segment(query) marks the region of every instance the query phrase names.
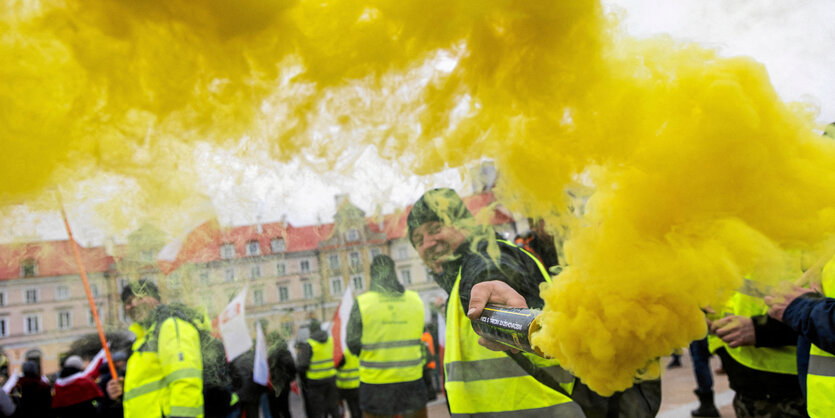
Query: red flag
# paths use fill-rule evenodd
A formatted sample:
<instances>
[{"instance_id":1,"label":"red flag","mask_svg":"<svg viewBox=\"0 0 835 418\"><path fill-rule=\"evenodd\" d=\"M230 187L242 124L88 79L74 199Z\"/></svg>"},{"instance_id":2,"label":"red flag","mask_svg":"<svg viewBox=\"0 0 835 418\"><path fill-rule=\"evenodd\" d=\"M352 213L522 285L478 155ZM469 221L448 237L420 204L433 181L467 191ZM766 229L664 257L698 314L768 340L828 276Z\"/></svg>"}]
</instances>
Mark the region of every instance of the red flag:
<instances>
[{"instance_id":1,"label":"red flag","mask_svg":"<svg viewBox=\"0 0 835 418\"><path fill-rule=\"evenodd\" d=\"M220 225L216 218L212 218L191 230L183 237L176 239L164 247L160 252L157 257L158 264L161 271L167 275L174 271L187 261L199 261L203 259L210 260L215 254L215 247L213 244L220 241Z\"/></svg>"},{"instance_id":2,"label":"red flag","mask_svg":"<svg viewBox=\"0 0 835 418\"><path fill-rule=\"evenodd\" d=\"M346 334L349 317L354 303L351 284L350 283L343 296L341 301L334 314L332 321L333 325L331 331L334 343L334 348L333 356L335 368L340 363L347 349Z\"/></svg>"}]
</instances>

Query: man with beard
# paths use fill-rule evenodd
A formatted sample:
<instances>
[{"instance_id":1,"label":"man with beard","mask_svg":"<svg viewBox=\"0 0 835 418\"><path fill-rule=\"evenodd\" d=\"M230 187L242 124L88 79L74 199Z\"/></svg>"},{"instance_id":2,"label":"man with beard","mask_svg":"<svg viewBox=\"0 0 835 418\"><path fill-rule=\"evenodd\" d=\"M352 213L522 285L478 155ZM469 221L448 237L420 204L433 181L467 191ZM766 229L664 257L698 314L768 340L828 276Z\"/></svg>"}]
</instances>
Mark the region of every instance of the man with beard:
<instances>
[{"instance_id":1,"label":"man with beard","mask_svg":"<svg viewBox=\"0 0 835 418\"><path fill-rule=\"evenodd\" d=\"M520 353L494 351L479 344L479 337L473 330L468 314L475 315L471 303L471 291L478 287L481 297L505 288L512 291L513 300L503 300L514 306L541 308L544 304L538 293L539 284L551 279L535 257L496 235L489 226L478 225L460 197L452 189L435 189L427 192L415 203L407 218L408 238L439 285L450 295L447 305L447 344L445 352L446 389L451 415L456 416L471 416L485 414L493 416L519 416L523 414L568 417L583 417L583 411L569 396L575 379L554 362ZM488 296L479 302L502 302ZM492 349L502 349L498 343L493 343ZM490 342L482 339L482 344L490 346Z\"/></svg>"}]
</instances>

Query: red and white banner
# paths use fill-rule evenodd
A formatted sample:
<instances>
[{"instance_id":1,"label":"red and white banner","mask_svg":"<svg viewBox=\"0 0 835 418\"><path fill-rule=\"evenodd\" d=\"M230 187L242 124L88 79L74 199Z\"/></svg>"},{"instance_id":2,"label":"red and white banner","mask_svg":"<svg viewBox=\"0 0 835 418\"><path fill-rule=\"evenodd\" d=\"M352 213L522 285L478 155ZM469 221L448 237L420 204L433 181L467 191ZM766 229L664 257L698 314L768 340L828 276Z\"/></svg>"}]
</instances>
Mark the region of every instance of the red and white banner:
<instances>
[{"instance_id":1,"label":"red and white banner","mask_svg":"<svg viewBox=\"0 0 835 418\"><path fill-rule=\"evenodd\" d=\"M67 386L77 379L84 377L90 378L95 381L99 374L100 366L106 361L106 357L104 349L101 349L83 371L78 372L66 377L57 379L55 382L55 386Z\"/></svg>"},{"instance_id":2,"label":"red and white banner","mask_svg":"<svg viewBox=\"0 0 835 418\"><path fill-rule=\"evenodd\" d=\"M332 321L331 333L334 341L334 349L333 356L335 367L339 364L344 356L344 352L348 350L347 345L347 339L346 335L349 318L354 303L354 299L352 295L352 286L349 284L343 296L341 301L334 314Z\"/></svg>"},{"instance_id":3,"label":"red and white banner","mask_svg":"<svg viewBox=\"0 0 835 418\"><path fill-rule=\"evenodd\" d=\"M218 325L226 354L227 361L231 362L236 358L247 351L252 348L253 344L249 329L246 324L244 311L247 292L247 287L244 288L227 306L219 315Z\"/></svg>"}]
</instances>

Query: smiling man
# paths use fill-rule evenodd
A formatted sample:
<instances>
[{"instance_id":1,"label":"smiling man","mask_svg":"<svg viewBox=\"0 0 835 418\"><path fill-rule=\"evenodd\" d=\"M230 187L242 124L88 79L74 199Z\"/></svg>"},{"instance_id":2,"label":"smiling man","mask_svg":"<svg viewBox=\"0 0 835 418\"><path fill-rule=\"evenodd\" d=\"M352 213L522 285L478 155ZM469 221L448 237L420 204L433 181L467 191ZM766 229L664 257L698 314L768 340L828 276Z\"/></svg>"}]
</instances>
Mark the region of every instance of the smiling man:
<instances>
[{"instance_id":1,"label":"smiling man","mask_svg":"<svg viewBox=\"0 0 835 418\"><path fill-rule=\"evenodd\" d=\"M203 398L202 359L199 333L193 324L180 318L170 311L176 308L161 304L159 290L151 281L140 280L126 285L121 294L126 314L135 322L129 328L137 337L132 347L134 352L128 359L125 379L111 380L107 386L107 394L112 400L122 399L125 418L136 417L148 418L159 417L204 417Z\"/></svg>"},{"instance_id":2,"label":"smiling man","mask_svg":"<svg viewBox=\"0 0 835 418\"><path fill-rule=\"evenodd\" d=\"M541 309L543 302L538 295L538 285L549 279L534 257L496 235L489 226L479 225L456 192L450 189L435 189L425 193L413 206L407 218L408 237L426 266L430 269L435 280L450 296L447 305L447 325L444 363L446 374L446 390L452 417L465 417L485 414L491 416L538 416L583 417L582 409L568 397L575 378L553 363L518 353L494 351L479 344L479 336L473 331L468 314L472 288L510 288L520 296L513 303Z\"/></svg>"}]
</instances>

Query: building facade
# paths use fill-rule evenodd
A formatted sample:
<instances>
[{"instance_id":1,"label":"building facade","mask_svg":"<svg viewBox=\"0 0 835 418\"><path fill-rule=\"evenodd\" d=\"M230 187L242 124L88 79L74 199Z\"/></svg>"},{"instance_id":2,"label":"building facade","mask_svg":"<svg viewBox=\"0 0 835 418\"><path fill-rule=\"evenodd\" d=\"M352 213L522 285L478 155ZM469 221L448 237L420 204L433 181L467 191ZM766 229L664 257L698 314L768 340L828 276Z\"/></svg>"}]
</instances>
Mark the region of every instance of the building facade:
<instances>
[{"instance_id":1,"label":"building facade","mask_svg":"<svg viewBox=\"0 0 835 418\"><path fill-rule=\"evenodd\" d=\"M368 217L345 196L337 196L337 210L333 223L297 227L285 222L229 227L220 227L216 221L203 224L181 242L173 265L163 269L157 259L166 245L162 232L150 225L143 225L128 237L126 244L114 246L107 252L103 247L81 248L91 285L106 331L125 331L129 325L119 297L123 287L131 281L141 279L150 280L159 286L164 303L179 302L204 309L209 318L215 318L234 296L246 289L246 318L254 336L255 322L260 322L267 332L277 331L288 340L306 335L306 327L312 317L329 322L348 287L355 297L369 289L371 259L380 254L389 255L395 262L398 278L405 287L417 292L426 305L426 321L430 321L431 305L446 300L446 293L436 285L406 236L406 218L410 208L386 216ZM9 357L11 369L16 369L28 358L39 358L46 373L57 372L59 357L74 339L95 332L86 296L67 240L0 247L0 253L5 269L0 272L0 344ZM510 239L516 234L513 216L495 207L492 192L466 197L465 202L472 212L491 211L478 215Z\"/></svg>"}]
</instances>

